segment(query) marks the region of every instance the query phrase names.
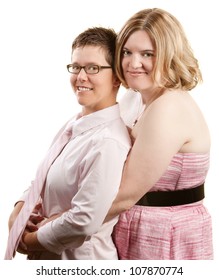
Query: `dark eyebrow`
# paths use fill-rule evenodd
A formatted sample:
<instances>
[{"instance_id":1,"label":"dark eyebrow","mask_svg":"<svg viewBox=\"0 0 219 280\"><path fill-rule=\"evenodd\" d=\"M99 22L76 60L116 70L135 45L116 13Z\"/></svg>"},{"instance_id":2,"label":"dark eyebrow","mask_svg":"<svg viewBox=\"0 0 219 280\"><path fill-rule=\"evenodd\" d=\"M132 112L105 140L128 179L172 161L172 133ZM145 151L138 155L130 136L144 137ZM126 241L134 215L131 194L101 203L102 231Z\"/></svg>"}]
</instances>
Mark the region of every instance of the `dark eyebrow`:
<instances>
[{"instance_id":1,"label":"dark eyebrow","mask_svg":"<svg viewBox=\"0 0 219 280\"><path fill-rule=\"evenodd\" d=\"M90 62L86 63L86 65L99 65L99 63L93 62ZM81 65L77 62L73 62L72 65Z\"/></svg>"}]
</instances>

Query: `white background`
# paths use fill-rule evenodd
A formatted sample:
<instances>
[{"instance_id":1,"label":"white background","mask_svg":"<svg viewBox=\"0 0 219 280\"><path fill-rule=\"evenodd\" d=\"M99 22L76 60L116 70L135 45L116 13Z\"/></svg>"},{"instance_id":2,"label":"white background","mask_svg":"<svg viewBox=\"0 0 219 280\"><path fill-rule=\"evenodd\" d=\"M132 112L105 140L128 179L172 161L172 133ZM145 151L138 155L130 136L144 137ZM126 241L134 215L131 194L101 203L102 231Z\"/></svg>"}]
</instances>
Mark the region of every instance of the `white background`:
<instances>
[{"instance_id":1,"label":"white background","mask_svg":"<svg viewBox=\"0 0 219 280\"><path fill-rule=\"evenodd\" d=\"M158 1L128 0L124 1L84 0L79 1L73 0L6 0L0 2L0 120L1 142L0 146L1 190L0 217L0 259L3 259L8 233L7 222L14 203L33 178L39 162L45 153L54 135L63 123L76 112L78 108L69 81L69 75L66 69L66 64L70 63L71 44L75 36L86 28L96 26L113 27L117 32L129 17L140 9L146 8L159 7L167 10L176 16L182 23L201 66L204 82L192 94L200 106L205 116L209 126L212 138L211 165L206 184L206 196L205 203L212 215L215 261L219 261L219 228L218 217L219 209L217 196L218 192L219 142L218 122L219 118L218 99L218 84L219 47L217 39L218 35L219 17L216 7L217 1L186 1L164 0ZM23 259L23 256L17 256L15 260Z\"/></svg>"}]
</instances>

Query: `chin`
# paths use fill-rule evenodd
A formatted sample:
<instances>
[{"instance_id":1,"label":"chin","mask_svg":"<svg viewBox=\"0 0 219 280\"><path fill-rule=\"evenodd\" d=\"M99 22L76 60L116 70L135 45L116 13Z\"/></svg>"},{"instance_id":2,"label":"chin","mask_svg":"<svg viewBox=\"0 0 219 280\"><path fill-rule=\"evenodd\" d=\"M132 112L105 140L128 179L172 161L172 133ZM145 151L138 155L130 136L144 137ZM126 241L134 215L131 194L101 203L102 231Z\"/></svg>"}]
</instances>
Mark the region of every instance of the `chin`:
<instances>
[{"instance_id":1,"label":"chin","mask_svg":"<svg viewBox=\"0 0 219 280\"><path fill-rule=\"evenodd\" d=\"M128 84L128 87L132 89L134 91L139 91L139 86L137 86L132 84Z\"/></svg>"},{"instance_id":2,"label":"chin","mask_svg":"<svg viewBox=\"0 0 219 280\"><path fill-rule=\"evenodd\" d=\"M86 105L86 103L83 99L79 98L77 98L77 100L78 104L82 106Z\"/></svg>"}]
</instances>

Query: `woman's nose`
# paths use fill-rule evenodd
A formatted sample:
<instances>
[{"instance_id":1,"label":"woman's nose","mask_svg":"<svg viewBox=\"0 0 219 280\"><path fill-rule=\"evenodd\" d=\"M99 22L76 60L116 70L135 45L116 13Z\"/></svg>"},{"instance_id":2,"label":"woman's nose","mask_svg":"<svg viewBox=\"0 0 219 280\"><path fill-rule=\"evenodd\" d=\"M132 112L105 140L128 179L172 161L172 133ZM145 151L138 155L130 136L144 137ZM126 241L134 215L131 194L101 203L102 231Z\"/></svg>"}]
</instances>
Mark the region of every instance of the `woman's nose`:
<instances>
[{"instance_id":1,"label":"woman's nose","mask_svg":"<svg viewBox=\"0 0 219 280\"><path fill-rule=\"evenodd\" d=\"M132 68L137 68L142 67L142 63L141 60L138 55L132 55L130 59L130 63L129 63Z\"/></svg>"},{"instance_id":2,"label":"woman's nose","mask_svg":"<svg viewBox=\"0 0 219 280\"><path fill-rule=\"evenodd\" d=\"M77 80L83 80L83 81L87 80L88 76L87 78L87 74L83 68L81 68L81 69L77 76Z\"/></svg>"}]
</instances>

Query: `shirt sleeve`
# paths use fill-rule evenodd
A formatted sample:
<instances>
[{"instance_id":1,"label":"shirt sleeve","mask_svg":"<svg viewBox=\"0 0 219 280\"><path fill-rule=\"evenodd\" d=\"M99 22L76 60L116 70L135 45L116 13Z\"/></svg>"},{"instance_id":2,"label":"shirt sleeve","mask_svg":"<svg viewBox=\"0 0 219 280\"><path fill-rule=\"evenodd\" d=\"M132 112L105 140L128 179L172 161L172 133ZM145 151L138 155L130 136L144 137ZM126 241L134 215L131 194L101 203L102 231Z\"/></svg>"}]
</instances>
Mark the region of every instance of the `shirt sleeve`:
<instances>
[{"instance_id":1,"label":"shirt sleeve","mask_svg":"<svg viewBox=\"0 0 219 280\"><path fill-rule=\"evenodd\" d=\"M76 248L82 245L85 239L98 231L101 226L116 195L117 194L121 179L123 167L130 147L125 146L113 139L104 139L90 148L88 153L80 165L80 177L77 194L73 197L70 210L62 214L62 216L47 224L39 229L37 235L39 241L46 249L60 255L66 248Z\"/></svg>"}]
</instances>

